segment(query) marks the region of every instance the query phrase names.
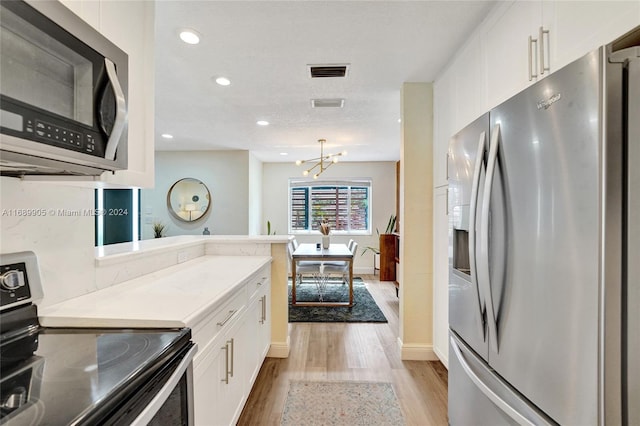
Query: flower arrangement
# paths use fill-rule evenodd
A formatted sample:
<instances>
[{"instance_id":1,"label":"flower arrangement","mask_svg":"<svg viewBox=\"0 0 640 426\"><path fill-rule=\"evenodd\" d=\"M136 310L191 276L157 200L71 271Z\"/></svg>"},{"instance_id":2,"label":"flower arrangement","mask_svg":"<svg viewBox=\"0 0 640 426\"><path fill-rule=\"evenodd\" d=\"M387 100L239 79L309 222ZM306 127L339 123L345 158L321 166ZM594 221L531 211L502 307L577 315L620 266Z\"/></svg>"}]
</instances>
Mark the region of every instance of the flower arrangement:
<instances>
[{"instance_id":1,"label":"flower arrangement","mask_svg":"<svg viewBox=\"0 0 640 426\"><path fill-rule=\"evenodd\" d=\"M322 219L322 221L320 225L320 232L324 235L329 235L331 229L326 219Z\"/></svg>"}]
</instances>

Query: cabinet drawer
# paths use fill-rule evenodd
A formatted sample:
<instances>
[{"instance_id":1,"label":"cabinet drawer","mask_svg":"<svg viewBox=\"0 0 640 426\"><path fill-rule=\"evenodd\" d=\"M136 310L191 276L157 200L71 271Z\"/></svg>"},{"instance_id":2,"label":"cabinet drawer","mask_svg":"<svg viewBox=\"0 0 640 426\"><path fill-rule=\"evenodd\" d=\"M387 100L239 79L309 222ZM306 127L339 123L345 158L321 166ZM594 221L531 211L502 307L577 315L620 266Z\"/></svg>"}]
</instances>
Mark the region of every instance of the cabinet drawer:
<instances>
[{"instance_id":1,"label":"cabinet drawer","mask_svg":"<svg viewBox=\"0 0 640 426\"><path fill-rule=\"evenodd\" d=\"M257 296L261 288L265 287L270 281L270 266L268 265L258 271L249 278L246 285L247 293L249 297L249 303L254 300Z\"/></svg>"},{"instance_id":2,"label":"cabinet drawer","mask_svg":"<svg viewBox=\"0 0 640 426\"><path fill-rule=\"evenodd\" d=\"M219 335L223 331L231 326L240 317L244 315L247 299L245 286L241 286L234 295L230 296L228 301L218 308L203 320L192 328L192 332L193 340L198 344L199 349L194 360L194 365L208 352L208 348Z\"/></svg>"}]
</instances>

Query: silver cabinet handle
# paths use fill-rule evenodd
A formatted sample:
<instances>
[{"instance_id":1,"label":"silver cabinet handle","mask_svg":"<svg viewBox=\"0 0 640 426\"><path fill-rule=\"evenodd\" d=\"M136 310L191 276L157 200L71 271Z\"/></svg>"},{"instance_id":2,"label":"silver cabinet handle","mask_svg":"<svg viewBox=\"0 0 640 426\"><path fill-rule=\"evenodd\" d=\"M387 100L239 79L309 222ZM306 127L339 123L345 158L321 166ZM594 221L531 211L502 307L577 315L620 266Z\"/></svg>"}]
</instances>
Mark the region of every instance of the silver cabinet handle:
<instances>
[{"instance_id":1,"label":"silver cabinet handle","mask_svg":"<svg viewBox=\"0 0 640 426\"><path fill-rule=\"evenodd\" d=\"M500 125L497 124L493 127L489 149L483 195L483 203L481 212L480 231L480 238L478 262L477 266L479 282L485 288L483 289L491 347L497 354L498 350L498 345L497 341L498 337L496 317L493 302L491 287L489 265L489 234L490 204L493 181L497 164L497 159L500 137Z\"/></svg>"},{"instance_id":2,"label":"silver cabinet handle","mask_svg":"<svg viewBox=\"0 0 640 426\"><path fill-rule=\"evenodd\" d=\"M533 423L523 416L506 402L489 387L482 380L472 369L465 359L455 339L450 335L450 340L455 356L465 373L481 392L506 414L521 425L534 425Z\"/></svg>"},{"instance_id":3,"label":"silver cabinet handle","mask_svg":"<svg viewBox=\"0 0 640 426\"><path fill-rule=\"evenodd\" d=\"M218 322L217 325L220 326L224 326L234 315L237 311L238 310L230 310L227 316L222 322Z\"/></svg>"},{"instance_id":4,"label":"silver cabinet handle","mask_svg":"<svg viewBox=\"0 0 640 426\"><path fill-rule=\"evenodd\" d=\"M529 81L532 81L533 79L538 77L538 75L533 73L536 68L537 70L537 58L536 60L536 64L535 68L533 63L534 57L535 51L536 53L538 40L533 38L529 35L528 42L528 49L529 55L528 53L529 76ZM533 46L534 42L536 44L536 48L534 50Z\"/></svg>"},{"instance_id":5,"label":"silver cabinet handle","mask_svg":"<svg viewBox=\"0 0 640 426\"><path fill-rule=\"evenodd\" d=\"M447 151L446 156L446 179L448 182L449 178L449 151Z\"/></svg>"},{"instance_id":6,"label":"silver cabinet handle","mask_svg":"<svg viewBox=\"0 0 640 426\"><path fill-rule=\"evenodd\" d=\"M230 364L231 365L230 370L230 377L233 377L234 373L234 338L231 338L230 343L231 347Z\"/></svg>"},{"instance_id":7,"label":"silver cabinet handle","mask_svg":"<svg viewBox=\"0 0 640 426\"><path fill-rule=\"evenodd\" d=\"M105 68L112 87L116 103L116 114L113 127L105 149L105 158L109 160L114 160L115 158L117 148L122 134L124 130L127 118L127 110L125 97L116 74L115 65L109 59L105 58Z\"/></svg>"},{"instance_id":8,"label":"silver cabinet handle","mask_svg":"<svg viewBox=\"0 0 640 426\"><path fill-rule=\"evenodd\" d=\"M549 61L547 61L547 65L545 67L545 59L544 36L546 34L547 44L550 48L549 30L545 30L542 26L539 29L539 39L540 43L539 44L540 66L540 75L544 75L545 71L550 71L550 56L549 57ZM547 54L549 55L550 50L548 47Z\"/></svg>"},{"instance_id":9,"label":"silver cabinet handle","mask_svg":"<svg viewBox=\"0 0 640 426\"><path fill-rule=\"evenodd\" d=\"M445 199L445 213L447 217L449 214L449 208L448 210L449 204L449 187L446 188Z\"/></svg>"},{"instance_id":10,"label":"silver cabinet handle","mask_svg":"<svg viewBox=\"0 0 640 426\"><path fill-rule=\"evenodd\" d=\"M480 318L478 322L481 329L480 333L485 341L487 337L485 332L483 311L485 312L484 295L478 283L476 260L476 226L478 203L478 194L480 190L480 182L481 174L484 168L486 174L486 165L484 167L486 146L486 132L482 131L479 137L477 151L472 180L471 196L470 197L468 246L469 255L471 280L476 290L478 299L478 308L477 312ZM483 202L488 203L489 199L484 199Z\"/></svg>"},{"instance_id":11,"label":"silver cabinet handle","mask_svg":"<svg viewBox=\"0 0 640 426\"><path fill-rule=\"evenodd\" d=\"M266 320L266 295L264 295L261 299L261 306L262 308L260 324L264 324Z\"/></svg>"},{"instance_id":12,"label":"silver cabinet handle","mask_svg":"<svg viewBox=\"0 0 640 426\"><path fill-rule=\"evenodd\" d=\"M220 380L226 384L229 384L229 363L230 359L229 354L229 341L227 341L225 345L220 349L225 350L225 378Z\"/></svg>"}]
</instances>

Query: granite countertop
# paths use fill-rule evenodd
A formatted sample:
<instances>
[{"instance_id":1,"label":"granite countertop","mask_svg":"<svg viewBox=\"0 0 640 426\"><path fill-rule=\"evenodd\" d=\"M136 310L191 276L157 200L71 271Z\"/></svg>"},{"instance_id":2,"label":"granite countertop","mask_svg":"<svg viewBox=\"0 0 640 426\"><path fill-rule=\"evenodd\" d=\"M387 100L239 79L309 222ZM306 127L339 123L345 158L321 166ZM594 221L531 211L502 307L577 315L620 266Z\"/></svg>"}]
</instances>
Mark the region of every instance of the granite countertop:
<instances>
[{"instance_id":1,"label":"granite countertop","mask_svg":"<svg viewBox=\"0 0 640 426\"><path fill-rule=\"evenodd\" d=\"M234 292L242 282L272 260L270 256L202 256L114 286L39 309L39 318L42 326L51 327L94 327L159 328L192 327L223 302L224 296Z\"/></svg>"}]
</instances>

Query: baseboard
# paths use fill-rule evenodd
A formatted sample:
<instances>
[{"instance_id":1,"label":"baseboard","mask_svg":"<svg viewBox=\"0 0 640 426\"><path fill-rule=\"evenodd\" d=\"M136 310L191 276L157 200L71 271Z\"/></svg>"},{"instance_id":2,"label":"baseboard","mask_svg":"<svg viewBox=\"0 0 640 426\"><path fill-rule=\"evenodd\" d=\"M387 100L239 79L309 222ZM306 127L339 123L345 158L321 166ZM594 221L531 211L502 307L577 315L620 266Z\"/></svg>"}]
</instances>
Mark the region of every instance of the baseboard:
<instances>
[{"instance_id":1,"label":"baseboard","mask_svg":"<svg viewBox=\"0 0 640 426\"><path fill-rule=\"evenodd\" d=\"M448 358L443 352L436 347L434 347L434 352L443 365L448 369Z\"/></svg>"},{"instance_id":2,"label":"baseboard","mask_svg":"<svg viewBox=\"0 0 640 426\"><path fill-rule=\"evenodd\" d=\"M267 357L276 358L288 358L290 351L290 338L291 337L287 336L287 342L272 342L269 349L267 353Z\"/></svg>"},{"instance_id":3,"label":"baseboard","mask_svg":"<svg viewBox=\"0 0 640 426\"><path fill-rule=\"evenodd\" d=\"M372 267L359 267L355 268L354 266L354 276L363 275L374 275L374 268Z\"/></svg>"},{"instance_id":4,"label":"baseboard","mask_svg":"<svg viewBox=\"0 0 640 426\"><path fill-rule=\"evenodd\" d=\"M402 340L398 337L398 346L400 350L401 360L408 360L431 361L438 361L439 359L434 350L433 345L425 345L415 344L411 345L407 344L403 344Z\"/></svg>"}]
</instances>

